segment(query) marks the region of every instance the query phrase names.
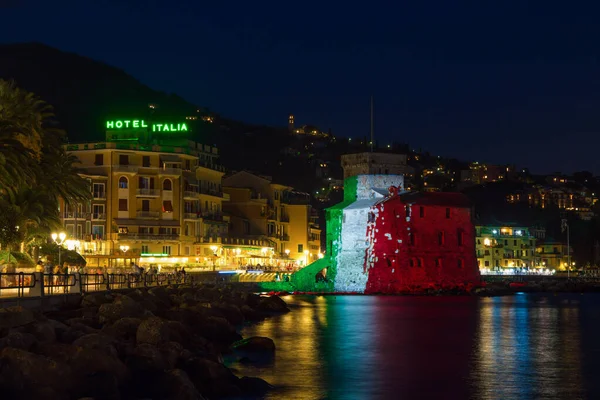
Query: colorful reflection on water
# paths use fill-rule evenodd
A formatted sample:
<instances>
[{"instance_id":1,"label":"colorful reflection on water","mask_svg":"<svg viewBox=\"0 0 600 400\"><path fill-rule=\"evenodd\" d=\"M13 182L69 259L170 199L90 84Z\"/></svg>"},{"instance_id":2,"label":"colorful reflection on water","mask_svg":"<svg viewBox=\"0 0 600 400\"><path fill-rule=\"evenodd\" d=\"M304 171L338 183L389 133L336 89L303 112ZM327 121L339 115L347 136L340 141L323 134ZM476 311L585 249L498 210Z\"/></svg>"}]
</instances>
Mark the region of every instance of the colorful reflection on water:
<instances>
[{"instance_id":1,"label":"colorful reflection on water","mask_svg":"<svg viewBox=\"0 0 600 400\"><path fill-rule=\"evenodd\" d=\"M240 375L259 376L278 387L268 399L516 399L567 399L600 398L600 334L600 295L518 295L495 298L447 297L304 296L286 297L292 312L244 329L243 336L265 336L273 338L277 346L276 361L271 365L263 366L233 365Z\"/></svg>"}]
</instances>

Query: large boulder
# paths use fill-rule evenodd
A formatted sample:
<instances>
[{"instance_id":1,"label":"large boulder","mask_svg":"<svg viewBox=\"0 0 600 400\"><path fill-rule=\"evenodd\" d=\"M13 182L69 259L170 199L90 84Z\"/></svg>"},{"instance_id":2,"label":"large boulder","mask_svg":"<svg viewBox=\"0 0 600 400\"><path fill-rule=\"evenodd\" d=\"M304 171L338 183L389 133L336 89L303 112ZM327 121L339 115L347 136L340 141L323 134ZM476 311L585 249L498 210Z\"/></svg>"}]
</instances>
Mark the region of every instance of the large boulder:
<instances>
[{"instance_id":1,"label":"large boulder","mask_svg":"<svg viewBox=\"0 0 600 400\"><path fill-rule=\"evenodd\" d=\"M70 392L74 381L71 368L69 365L55 361L44 356L31 353L24 350L12 348L4 348L0 354L0 385L5 391L2 396L7 396L8 393L18 393L18 397L5 397L8 398L36 398L31 396L39 391L39 389L46 388L59 398L63 398L66 394Z\"/></svg>"},{"instance_id":2,"label":"large boulder","mask_svg":"<svg viewBox=\"0 0 600 400\"><path fill-rule=\"evenodd\" d=\"M88 378L96 375L100 373L109 374L113 375L121 385L129 379L129 371L123 362L113 355L108 354L100 350L85 348L79 348L75 353L70 363L76 379Z\"/></svg>"},{"instance_id":3,"label":"large boulder","mask_svg":"<svg viewBox=\"0 0 600 400\"><path fill-rule=\"evenodd\" d=\"M12 328L26 325L36 321L36 317L32 311L26 308L19 306L14 307L0 308L0 331Z\"/></svg>"},{"instance_id":4,"label":"large boulder","mask_svg":"<svg viewBox=\"0 0 600 400\"><path fill-rule=\"evenodd\" d=\"M242 339L241 335L236 330L225 318L215 317L209 317L203 322L202 329L199 333L203 336L212 341L218 343L229 344Z\"/></svg>"},{"instance_id":5,"label":"large boulder","mask_svg":"<svg viewBox=\"0 0 600 400\"><path fill-rule=\"evenodd\" d=\"M31 334L35 337L38 342L43 343L51 343L56 341L57 337L55 330L54 325L48 321L37 321L33 323L26 326L25 331ZM65 325L64 332L68 329Z\"/></svg>"},{"instance_id":6,"label":"large boulder","mask_svg":"<svg viewBox=\"0 0 600 400\"><path fill-rule=\"evenodd\" d=\"M245 319L245 320L255 322L264 320L264 318L263 314L257 311L251 307L247 305L243 305L240 309L240 310L243 315Z\"/></svg>"},{"instance_id":7,"label":"large boulder","mask_svg":"<svg viewBox=\"0 0 600 400\"><path fill-rule=\"evenodd\" d=\"M245 396L249 396L256 397L254 396L262 397L274 387L262 379L254 377L242 377L237 384L240 389L241 389Z\"/></svg>"},{"instance_id":8,"label":"large boulder","mask_svg":"<svg viewBox=\"0 0 600 400\"><path fill-rule=\"evenodd\" d=\"M104 292L95 292L97 293L92 293L84 295L81 302L82 307L98 307L104 304L111 303L114 299L114 295Z\"/></svg>"},{"instance_id":9,"label":"large boulder","mask_svg":"<svg viewBox=\"0 0 600 400\"><path fill-rule=\"evenodd\" d=\"M74 341L72 345L86 349L96 350L116 358L118 354L114 345L116 341L112 337L102 334L89 334L81 337Z\"/></svg>"},{"instance_id":10,"label":"large boulder","mask_svg":"<svg viewBox=\"0 0 600 400\"><path fill-rule=\"evenodd\" d=\"M272 339L265 337L258 337L252 337L233 343L231 347L238 355L243 357L250 361L262 362L272 360L275 355L275 345Z\"/></svg>"},{"instance_id":11,"label":"large boulder","mask_svg":"<svg viewBox=\"0 0 600 400\"><path fill-rule=\"evenodd\" d=\"M7 347L10 347L23 350L28 351L37 343L36 337L29 333L15 332L11 332L0 340L0 349Z\"/></svg>"},{"instance_id":12,"label":"large boulder","mask_svg":"<svg viewBox=\"0 0 600 400\"><path fill-rule=\"evenodd\" d=\"M144 374L150 371L161 371L166 369L167 365L161 352L158 348L153 345L146 343L142 343L135 348L132 355L131 354L127 360L127 364L134 375L139 374Z\"/></svg>"},{"instance_id":13,"label":"large boulder","mask_svg":"<svg viewBox=\"0 0 600 400\"><path fill-rule=\"evenodd\" d=\"M138 328L142 322L141 318L125 317L127 318L122 318L109 325L105 325L102 329L102 333L115 338L127 341L135 341L137 333Z\"/></svg>"},{"instance_id":14,"label":"large boulder","mask_svg":"<svg viewBox=\"0 0 600 400\"><path fill-rule=\"evenodd\" d=\"M258 310L268 313L284 313L290 311L286 304L279 296L275 295L270 295L272 296L262 298L257 306Z\"/></svg>"},{"instance_id":15,"label":"large boulder","mask_svg":"<svg viewBox=\"0 0 600 400\"><path fill-rule=\"evenodd\" d=\"M155 346L169 341L169 329L167 321L157 317L152 317L143 321L139 326L136 333L137 344L146 343L151 344Z\"/></svg>"},{"instance_id":16,"label":"large boulder","mask_svg":"<svg viewBox=\"0 0 600 400\"><path fill-rule=\"evenodd\" d=\"M131 298L125 295L121 295L111 304L107 303L100 306L99 311L99 319L101 323L108 323L116 321L122 318L131 317L135 317L140 318L149 315L147 310L146 310L137 302Z\"/></svg>"},{"instance_id":17,"label":"large boulder","mask_svg":"<svg viewBox=\"0 0 600 400\"><path fill-rule=\"evenodd\" d=\"M213 309L217 310L219 313L233 325L240 325L244 323L244 315L237 306L231 304L225 303L217 303L219 304L213 305Z\"/></svg>"},{"instance_id":18,"label":"large boulder","mask_svg":"<svg viewBox=\"0 0 600 400\"><path fill-rule=\"evenodd\" d=\"M204 400L204 397L202 397L186 372L180 369L174 369L165 374L161 386L170 400Z\"/></svg>"}]
</instances>

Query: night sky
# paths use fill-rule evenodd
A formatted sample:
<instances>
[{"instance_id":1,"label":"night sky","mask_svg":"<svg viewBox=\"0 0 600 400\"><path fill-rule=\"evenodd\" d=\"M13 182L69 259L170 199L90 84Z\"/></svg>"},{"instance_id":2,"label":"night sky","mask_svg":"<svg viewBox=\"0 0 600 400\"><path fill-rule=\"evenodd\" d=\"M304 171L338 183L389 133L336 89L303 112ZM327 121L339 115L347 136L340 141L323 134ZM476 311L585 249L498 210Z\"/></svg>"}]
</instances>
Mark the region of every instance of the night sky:
<instances>
[{"instance_id":1,"label":"night sky","mask_svg":"<svg viewBox=\"0 0 600 400\"><path fill-rule=\"evenodd\" d=\"M285 126L288 113L295 113L297 122L314 124L339 136L359 137L369 134L369 95L375 95L375 135L380 142L401 141L438 155L498 163L514 163L540 173L589 169L600 174L600 69L598 65L600 29L600 6L590 3L588 9L562 1L533 2L508 0L493 2L448 0L400 2L282 1L277 2L219 1L169 1L127 0L63 1L13 0L17 6L0 9L3 21L0 27L0 40L8 42L36 41L100 60L123 69L151 87L178 94L227 117L253 123Z\"/></svg>"}]
</instances>

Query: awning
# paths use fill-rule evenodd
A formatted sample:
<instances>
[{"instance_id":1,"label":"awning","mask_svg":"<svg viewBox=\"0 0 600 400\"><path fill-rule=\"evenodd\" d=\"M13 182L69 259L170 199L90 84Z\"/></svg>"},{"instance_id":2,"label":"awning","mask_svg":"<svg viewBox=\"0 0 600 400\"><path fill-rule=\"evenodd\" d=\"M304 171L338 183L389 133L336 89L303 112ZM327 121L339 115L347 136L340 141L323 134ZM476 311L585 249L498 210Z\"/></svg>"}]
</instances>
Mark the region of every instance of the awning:
<instances>
[{"instance_id":1,"label":"awning","mask_svg":"<svg viewBox=\"0 0 600 400\"><path fill-rule=\"evenodd\" d=\"M162 211L165 212L173 212L173 208L172 201L170 200L164 200L163 202Z\"/></svg>"},{"instance_id":2,"label":"awning","mask_svg":"<svg viewBox=\"0 0 600 400\"><path fill-rule=\"evenodd\" d=\"M181 163L181 161L179 157L175 155L160 155L160 160L161 164L165 162L172 163Z\"/></svg>"}]
</instances>

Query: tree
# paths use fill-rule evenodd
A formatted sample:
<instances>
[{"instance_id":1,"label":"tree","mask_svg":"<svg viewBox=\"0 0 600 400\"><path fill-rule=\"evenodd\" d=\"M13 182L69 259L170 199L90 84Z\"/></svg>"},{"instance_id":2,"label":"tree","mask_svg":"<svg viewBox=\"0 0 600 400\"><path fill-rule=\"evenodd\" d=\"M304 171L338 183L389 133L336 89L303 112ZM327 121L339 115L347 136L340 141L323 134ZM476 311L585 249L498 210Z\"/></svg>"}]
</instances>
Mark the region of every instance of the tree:
<instances>
[{"instance_id":1,"label":"tree","mask_svg":"<svg viewBox=\"0 0 600 400\"><path fill-rule=\"evenodd\" d=\"M14 250L34 242L43 243L53 228L61 227L58 211L61 198L67 205L88 200L91 195L88 181L78 175L75 157L67 154L62 146L65 135L57 126L51 106L41 100L34 95L18 88L14 83L0 80L0 243L4 247Z\"/></svg>"}]
</instances>

